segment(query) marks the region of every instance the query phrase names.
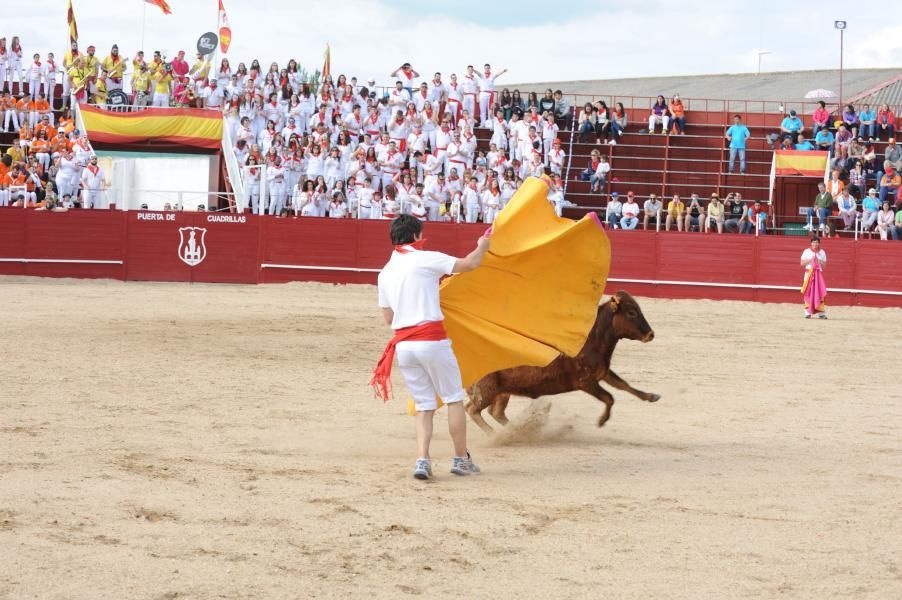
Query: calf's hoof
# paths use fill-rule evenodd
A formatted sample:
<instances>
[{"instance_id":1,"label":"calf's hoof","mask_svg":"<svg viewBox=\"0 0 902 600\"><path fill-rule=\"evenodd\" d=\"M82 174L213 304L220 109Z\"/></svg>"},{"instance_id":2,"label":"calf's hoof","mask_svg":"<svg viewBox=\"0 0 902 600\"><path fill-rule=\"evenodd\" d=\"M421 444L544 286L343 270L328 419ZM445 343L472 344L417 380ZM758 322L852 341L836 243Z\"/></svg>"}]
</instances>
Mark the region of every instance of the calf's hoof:
<instances>
[{"instance_id":1,"label":"calf's hoof","mask_svg":"<svg viewBox=\"0 0 902 600\"><path fill-rule=\"evenodd\" d=\"M661 395L657 394L649 394L647 399L646 400L651 403L652 403L656 402L661 399Z\"/></svg>"}]
</instances>

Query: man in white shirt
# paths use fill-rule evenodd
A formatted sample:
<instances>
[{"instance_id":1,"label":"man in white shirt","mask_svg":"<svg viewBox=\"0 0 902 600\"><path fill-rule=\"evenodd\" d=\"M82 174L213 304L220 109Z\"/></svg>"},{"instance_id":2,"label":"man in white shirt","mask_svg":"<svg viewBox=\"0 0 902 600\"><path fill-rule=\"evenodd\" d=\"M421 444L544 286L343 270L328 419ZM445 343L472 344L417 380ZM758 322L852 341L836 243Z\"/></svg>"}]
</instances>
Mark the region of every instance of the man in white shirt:
<instances>
[{"instance_id":1,"label":"man in white shirt","mask_svg":"<svg viewBox=\"0 0 902 600\"><path fill-rule=\"evenodd\" d=\"M627 200L623 205L621 211L622 216L620 222L621 228L625 230L635 230L638 224L638 216L640 212L640 207L635 201L633 192L631 190L627 195Z\"/></svg>"},{"instance_id":2,"label":"man in white shirt","mask_svg":"<svg viewBox=\"0 0 902 600\"><path fill-rule=\"evenodd\" d=\"M479 79L476 74L472 65L468 65L466 73L462 79L461 84L462 98L462 109L468 111L470 115L475 115L478 107L479 87Z\"/></svg>"},{"instance_id":3,"label":"man in white shirt","mask_svg":"<svg viewBox=\"0 0 902 600\"><path fill-rule=\"evenodd\" d=\"M488 63L484 65L484 72L478 83L480 91L479 99L480 113L480 125L485 127L489 120L494 106L495 86L495 79L506 73L507 69L504 69L496 74L492 74L490 65Z\"/></svg>"},{"instance_id":4,"label":"man in white shirt","mask_svg":"<svg viewBox=\"0 0 902 600\"><path fill-rule=\"evenodd\" d=\"M92 208L96 209L103 208L103 191L105 187L105 173L99 168L97 155L91 157L89 165L81 171L81 179L84 197L82 206L85 208Z\"/></svg>"},{"instance_id":5,"label":"man in white shirt","mask_svg":"<svg viewBox=\"0 0 902 600\"><path fill-rule=\"evenodd\" d=\"M219 87L216 79L210 79L208 86L203 89L204 107L211 109L221 109L224 101L224 91Z\"/></svg>"},{"instance_id":6,"label":"man in white shirt","mask_svg":"<svg viewBox=\"0 0 902 600\"><path fill-rule=\"evenodd\" d=\"M390 234L395 250L378 277L378 299L385 321L395 332L376 368L372 382L378 395L387 400L389 395L390 375L393 356L397 351L399 367L417 410L416 422L418 455L413 476L424 481L432 476L432 462L429 448L433 429L433 419L438 397L447 405L449 426L455 454L451 468L451 474L465 476L481 472L472 460L466 444L466 415L462 402L466 396L462 383L460 370L442 323L444 319L440 306L439 283L444 276L471 271L479 267L489 246L489 237L480 237L476 248L467 257L460 259L438 252L423 251L423 223L411 215L402 215L391 223Z\"/></svg>"},{"instance_id":7,"label":"man in white shirt","mask_svg":"<svg viewBox=\"0 0 902 600\"><path fill-rule=\"evenodd\" d=\"M619 228L622 210L622 204L619 199L617 192L611 193L609 201L606 207L606 211L605 219L609 226L613 229Z\"/></svg>"}]
</instances>

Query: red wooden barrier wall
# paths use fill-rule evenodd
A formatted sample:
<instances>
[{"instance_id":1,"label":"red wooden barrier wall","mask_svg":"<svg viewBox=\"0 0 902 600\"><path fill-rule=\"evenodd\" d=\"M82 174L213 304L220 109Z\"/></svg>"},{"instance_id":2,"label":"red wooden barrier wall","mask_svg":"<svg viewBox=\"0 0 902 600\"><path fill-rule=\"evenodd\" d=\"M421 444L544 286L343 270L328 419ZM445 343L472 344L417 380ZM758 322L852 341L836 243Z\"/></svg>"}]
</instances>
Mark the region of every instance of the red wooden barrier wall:
<instances>
[{"instance_id":1,"label":"red wooden barrier wall","mask_svg":"<svg viewBox=\"0 0 902 600\"><path fill-rule=\"evenodd\" d=\"M76 211L53 213L8 208L0 210L0 274L155 281L239 283L275 283L291 281L318 281L338 283L375 283L377 272L391 254L387 221L355 221L323 219L278 219L248 215L103 211ZM707 234L609 231L614 258L607 292L625 288L635 294L654 297L728 299L770 302L798 302L802 271L798 259L808 242L805 237L712 235ZM827 278L831 305L902 306L902 244L872 240L833 239L822 242L828 254ZM426 230L429 248L465 256L486 226L429 223ZM203 260L192 266L180 258L184 228L201 228L194 233L205 242Z\"/></svg>"}]
</instances>

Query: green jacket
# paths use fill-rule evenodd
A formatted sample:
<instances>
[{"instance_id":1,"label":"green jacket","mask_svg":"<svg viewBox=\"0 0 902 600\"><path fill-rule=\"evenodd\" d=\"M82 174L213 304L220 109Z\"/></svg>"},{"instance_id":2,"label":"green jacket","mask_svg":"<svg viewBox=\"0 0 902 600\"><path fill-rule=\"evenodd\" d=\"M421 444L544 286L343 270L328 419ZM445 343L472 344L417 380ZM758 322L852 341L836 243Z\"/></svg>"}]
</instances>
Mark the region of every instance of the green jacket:
<instances>
[{"instance_id":1,"label":"green jacket","mask_svg":"<svg viewBox=\"0 0 902 600\"><path fill-rule=\"evenodd\" d=\"M834 201L833 196L829 192L825 192L816 196L815 203L815 207L820 208L825 208L829 209L833 207Z\"/></svg>"}]
</instances>

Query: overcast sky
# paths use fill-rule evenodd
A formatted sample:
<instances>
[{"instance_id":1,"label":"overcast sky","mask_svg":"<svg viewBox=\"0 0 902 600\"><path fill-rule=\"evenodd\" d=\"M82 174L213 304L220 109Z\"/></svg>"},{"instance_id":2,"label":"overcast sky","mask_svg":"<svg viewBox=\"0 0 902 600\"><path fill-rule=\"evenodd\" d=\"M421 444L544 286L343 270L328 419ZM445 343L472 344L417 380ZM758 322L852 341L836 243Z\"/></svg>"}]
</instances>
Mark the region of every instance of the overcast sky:
<instances>
[{"instance_id":1,"label":"overcast sky","mask_svg":"<svg viewBox=\"0 0 902 600\"><path fill-rule=\"evenodd\" d=\"M853 3L830 0L814 2L759 0L755 2L701 1L681 4L663 0L623 1L618 3L521 1L517 3L464 0L437 3L426 0L307 0L300 2L265 0L224 0L233 33L229 57L233 65L256 58L266 65L277 60L282 67L292 56L311 70L321 67L325 43L331 44L333 74L345 73L366 80L373 75L379 84L389 83L389 73L406 60L422 74L461 72L468 63L510 70L498 83L756 71L759 51L772 52L762 57L762 71L837 68L839 63L839 33L832 27L835 19L846 19L845 67L902 67L902 24ZM142 43L143 0L73 0L82 48L94 43L103 57L116 42L124 55L131 58ZM199 34L216 29L217 0L168 0L174 14L164 16L158 8L147 4L143 34L146 53L159 49L171 56L181 48L193 55ZM3 18L1 36L21 35L25 53L56 51L59 57L66 45L66 0L32 0L20 4L14 19Z\"/></svg>"}]
</instances>

